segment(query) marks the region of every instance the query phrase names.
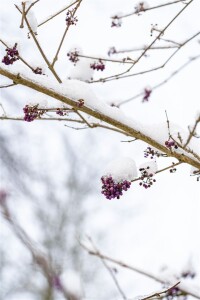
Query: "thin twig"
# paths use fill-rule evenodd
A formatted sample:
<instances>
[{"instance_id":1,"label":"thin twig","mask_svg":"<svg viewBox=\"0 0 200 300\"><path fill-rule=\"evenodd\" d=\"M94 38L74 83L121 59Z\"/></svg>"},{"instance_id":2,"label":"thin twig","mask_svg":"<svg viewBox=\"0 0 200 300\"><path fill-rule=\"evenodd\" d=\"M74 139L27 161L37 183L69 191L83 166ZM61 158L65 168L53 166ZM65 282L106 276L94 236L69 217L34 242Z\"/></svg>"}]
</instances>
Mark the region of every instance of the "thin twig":
<instances>
[{"instance_id":1,"label":"thin twig","mask_svg":"<svg viewBox=\"0 0 200 300\"><path fill-rule=\"evenodd\" d=\"M178 282L172 286L166 289L161 292L158 292L146 297L139 299L142 300L146 300L151 299L155 297L160 299L162 297L159 295L165 294L169 292L180 284L180 281Z\"/></svg>"},{"instance_id":2,"label":"thin twig","mask_svg":"<svg viewBox=\"0 0 200 300\"><path fill-rule=\"evenodd\" d=\"M54 281L54 279L56 275L56 273L51 263L43 253L38 249L36 245L33 241L23 229L13 218L7 205L6 201L0 201L0 205L2 209L2 213L4 217L10 225L13 231L18 238L26 248L28 250L29 250L33 258L33 259L36 263L42 270L48 282L50 287L53 287ZM76 295L71 293L62 283L63 282L59 281L60 287L59 291L61 292L66 300L81 300Z\"/></svg>"},{"instance_id":3,"label":"thin twig","mask_svg":"<svg viewBox=\"0 0 200 300\"><path fill-rule=\"evenodd\" d=\"M185 144L183 145L183 149L185 149L188 145L190 142L192 138L193 137L194 137L197 126L199 124L200 120L200 115L195 122L195 123L192 129L189 134L188 138Z\"/></svg>"},{"instance_id":4,"label":"thin twig","mask_svg":"<svg viewBox=\"0 0 200 300\"><path fill-rule=\"evenodd\" d=\"M55 55L51 64L51 65L53 68L55 64L58 59L58 56L62 46L67 33L70 26L71 26L69 23L66 27L66 28L63 35L60 43L57 50ZM78 9L79 8L82 1L83 0L79 0L78 3L75 8L72 14L72 16L73 18L75 14Z\"/></svg>"}]
</instances>

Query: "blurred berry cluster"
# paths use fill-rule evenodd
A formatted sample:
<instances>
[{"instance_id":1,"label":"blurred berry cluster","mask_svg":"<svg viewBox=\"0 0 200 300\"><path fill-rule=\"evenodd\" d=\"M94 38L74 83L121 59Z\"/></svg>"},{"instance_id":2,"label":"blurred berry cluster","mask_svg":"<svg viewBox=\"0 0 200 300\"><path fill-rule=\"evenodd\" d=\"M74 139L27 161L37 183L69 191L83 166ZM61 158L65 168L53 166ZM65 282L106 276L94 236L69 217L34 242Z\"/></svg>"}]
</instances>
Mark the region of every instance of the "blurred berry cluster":
<instances>
[{"instance_id":1,"label":"blurred berry cluster","mask_svg":"<svg viewBox=\"0 0 200 300\"><path fill-rule=\"evenodd\" d=\"M125 180L118 182L114 181L112 177L113 176L102 176L101 179L103 185L102 186L102 192L101 192L106 198L110 200L115 198L119 199L123 194L123 191L127 191L130 187L132 182Z\"/></svg>"},{"instance_id":2,"label":"blurred berry cluster","mask_svg":"<svg viewBox=\"0 0 200 300\"><path fill-rule=\"evenodd\" d=\"M2 63L4 63L6 65L10 65L14 63L15 61L19 60L19 53L17 49L17 43L14 43L16 44L12 47L14 48L6 48L6 50L7 54L3 57Z\"/></svg>"}]
</instances>

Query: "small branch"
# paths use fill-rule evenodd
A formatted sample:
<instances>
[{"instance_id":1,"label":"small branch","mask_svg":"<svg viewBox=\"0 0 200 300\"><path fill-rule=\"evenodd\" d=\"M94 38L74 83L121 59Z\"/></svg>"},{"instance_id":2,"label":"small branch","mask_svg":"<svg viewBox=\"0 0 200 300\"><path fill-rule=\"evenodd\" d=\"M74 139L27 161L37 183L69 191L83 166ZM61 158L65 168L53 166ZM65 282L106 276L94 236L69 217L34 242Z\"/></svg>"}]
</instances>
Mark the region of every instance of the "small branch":
<instances>
[{"instance_id":1,"label":"small branch","mask_svg":"<svg viewBox=\"0 0 200 300\"><path fill-rule=\"evenodd\" d=\"M69 28L72 25L68 24L66 27L66 28L62 37L61 41L57 50L54 58L52 62L51 67L54 67L55 64L58 59L58 56L62 46L67 33ZM72 14L72 16L73 18L80 5L82 1L83 0L79 0L77 5Z\"/></svg>"},{"instance_id":2,"label":"small branch","mask_svg":"<svg viewBox=\"0 0 200 300\"><path fill-rule=\"evenodd\" d=\"M158 88L162 86L168 82L175 76L185 68L191 63L196 60L200 58L200 55L193 57L188 59L188 61L178 68L178 69L171 73L172 74L165 79L156 85L151 88L152 92L153 91ZM144 92L141 92L132 97L125 100L121 101L118 103L115 104L118 106L120 106L125 104L140 97L144 95Z\"/></svg>"},{"instance_id":3,"label":"small branch","mask_svg":"<svg viewBox=\"0 0 200 300\"><path fill-rule=\"evenodd\" d=\"M180 162L184 162L189 164L193 166L198 169L200 169L200 162L197 160L192 158L186 154L175 152L177 151L171 151L161 143L150 136L149 136L135 128L128 125L122 121L120 121L109 113L110 112L104 113L98 111L87 106L83 105L82 107L79 107L79 111L81 111L116 128L131 137L139 139L145 142L155 148L164 153L170 157L174 157L180 161ZM77 101L71 99L66 96L62 95L61 93L46 87L36 80L32 81L32 80L19 74L15 74L5 68L0 67L0 74L10 79L19 84L21 84L49 96L62 102L76 109L77 109Z\"/></svg>"},{"instance_id":4,"label":"small branch","mask_svg":"<svg viewBox=\"0 0 200 300\"><path fill-rule=\"evenodd\" d=\"M6 88L11 87L16 85L16 83L13 83L11 84L0 86L0 88Z\"/></svg>"},{"instance_id":5,"label":"small branch","mask_svg":"<svg viewBox=\"0 0 200 300\"><path fill-rule=\"evenodd\" d=\"M167 170L175 167L176 166L180 165L182 162L176 162L178 163L174 163L167 167L161 169L155 172L155 174L158 174ZM137 178L132 180L131 182L133 182L143 179L140 177Z\"/></svg>"},{"instance_id":6,"label":"small branch","mask_svg":"<svg viewBox=\"0 0 200 300\"><path fill-rule=\"evenodd\" d=\"M38 26L39 27L43 25L54 18L55 17L62 13L63 12L68 9L79 1L80 0L77 0L75 1L71 4L64 8L60 10L56 13L53 15L49 17L45 20L41 22Z\"/></svg>"},{"instance_id":7,"label":"small branch","mask_svg":"<svg viewBox=\"0 0 200 300\"><path fill-rule=\"evenodd\" d=\"M141 59L147 52L155 43L156 41L160 39L165 32L171 25L180 15L193 1L194 0L190 0L175 16L164 28L163 30L160 30L158 35L150 44L141 54L135 61L132 65L132 66L127 69L127 70L122 72L118 74L112 75L104 78L100 78L99 80L92 81L89 83L103 82L110 81L118 79L125 78L138 75L144 74L152 71L157 70L164 67L175 54L188 42L192 39L196 37L200 32L199 32L183 43L181 47L180 47L175 51L173 53L166 61L164 64L159 67L154 68L149 70L144 71L133 74L125 75L126 74L131 71L131 70Z\"/></svg>"}]
</instances>

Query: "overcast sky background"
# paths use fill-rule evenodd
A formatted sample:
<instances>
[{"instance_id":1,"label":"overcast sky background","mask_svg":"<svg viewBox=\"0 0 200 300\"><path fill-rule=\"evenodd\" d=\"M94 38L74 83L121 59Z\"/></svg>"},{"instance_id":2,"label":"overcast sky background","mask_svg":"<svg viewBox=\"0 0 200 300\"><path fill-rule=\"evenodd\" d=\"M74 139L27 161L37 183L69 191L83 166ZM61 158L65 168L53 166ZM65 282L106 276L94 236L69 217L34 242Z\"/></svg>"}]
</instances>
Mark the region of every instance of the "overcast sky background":
<instances>
[{"instance_id":1,"label":"overcast sky background","mask_svg":"<svg viewBox=\"0 0 200 300\"><path fill-rule=\"evenodd\" d=\"M157 182L148 190L141 188L136 181L120 200L107 201L101 194L100 178L105 165L111 160L120 156L128 156L134 159L138 165L145 161L143 153L147 145L139 141L132 143L121 143L128 139L118 134L98 129L78 131L64 127L64 123L35 121L31 123L7 121L1 121L0 129L11 141L12 147L17 155L23 153L27 163L33 170L47 171L58 188L64 181L67 173L68 163L65 159L66 154L62 141L64 135L77 152L83 158L83 162L95 173L94 186L95 192L86 206L89 212L82 235L89 234L103 252L142 269L159 274L164 266L178 275L191 263L197 275L190 284L196 286L200 296L200 195L199 184L194 177L190 177L190 167L186 165L179 166L176 173L171 174L167 171L156 176ZM60 60L55 66L63 79L70 76L71 63L67 59L66 53L74 46L81 47L85 55L106 56L110 46L122 49L141 46L149 44L156 35L150 36L151 24L158 24L158 28L163 28L177 13L183 7L182 3L151 11L141 15L124 19L121 28L111 28L110 16L120 13L131 12L138 1L100 0L83 0L77 15L79 20L76 26L71 27L61 51ZM159 123L166 123L165 109L171 121L187 131L187 126L193 124L197 114L200 110L199 99L199 74L200 60L196 60L166 84L153 92L148 103L142 103L141 97L121 107L125 113L146 126L156 124L159 133ZM94 83L90 86L102 101L115 101L124 100L140 92L146 87L151 87L163 80L190 58L199 54L200 49L200 36L184 47L163 69L144 75L103 83ZM15 1L8 0L0 2L1 26L1 39L12 44L17 40L20 44L21 55L31 63L41 62L42 60L32 40L27 40L27 29L19 30L20 16L14 5ZM197 32L200 27L199 13L200 9L200 2L195 0L166 32L164 38L182 42ZM31 201L26 202L26 197L19 197L8 178L0 171L1 186L10 190L17 196L9 201L20 203L13 211L30 236L39 242L40 234L34 223ZM0 102L9 115L22 116L22 109L26 103L33 102L38 93L21 86L2 90ZM38 29L38 38L49 57L53 57L65 27L65 12ZM117 274L119 281L126 291L129 298L142 294L147 294L161 286L132 272L122 270ZM120 298L112 281L100 264L98 272L102 274L86 291L86 298L106 299L108 289L116 291L116 300ZM172 50L152 50L135 68L135 73L162 64L170 54ZM42 0L33 8L39 22L66 5L67 1ZM3 250L10 244L9 255L19 260L20 255L15 252L15 244L6 223L1 219L2 225L0 231ZM106 63L106 70L101 75L105 76L121 70L121 66ZM168 158L157 161L160 168L175 160ZM33 190L38 196L42 194L40 186L35 185ZM157 5L165 1L148 1L148 5ZM8 83L7 79L1 77L1 84ZM5 54L1 44L0 49L1 58ZM14 296L13 300L24 299L20 296ZM92 262L96 259L88 256L87 260ZM131 57L137 57L137 53L132 53ZM97 71L94 77L100 76Z\"/></svg>"}]
</instances>

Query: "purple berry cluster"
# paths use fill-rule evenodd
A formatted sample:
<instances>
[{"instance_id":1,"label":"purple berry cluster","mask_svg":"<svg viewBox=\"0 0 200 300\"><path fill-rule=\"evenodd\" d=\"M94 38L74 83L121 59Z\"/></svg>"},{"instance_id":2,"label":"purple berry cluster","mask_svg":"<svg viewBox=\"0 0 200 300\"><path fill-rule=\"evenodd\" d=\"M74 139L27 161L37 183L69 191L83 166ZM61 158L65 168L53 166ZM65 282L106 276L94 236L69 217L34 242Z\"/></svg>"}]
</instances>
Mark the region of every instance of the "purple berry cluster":
<instances>
[{"instance_id":1,"label":"purple berry cluster","mask_svg":"<svg viewBox=\"0 0 200 300\"><path fill-rule=\"evenodd\" d=\"M152 92L152 90L150 89L145 88L144 91L144 95L142 101L143 102L148 102Z\"/></svg>"},{"instance_id":2,"label":"purple berry cluster","mask_svg":"<svg viewBox=\"0 0 200 300\"><path fill-rule=\"evenodd\" d=\"M122 23L122 22L120 17L116 15L117 16L113 16L112 18L111 27L121 27Z\"/></svg>"},{"instance_id":3,"label":"purple berry cluster","mask_svg":"<svg viewBox=\"0 0 200 300\"><path fill-rule=\"evenodd\" d=\"M94 62L93 64L90 64L90 68L92 68L94 70L100 71L99 70L103 71L105 69L105 65L101 59L100 58L98 62Z\"/></svg>"},{"instance_id":4,"label":"purple berry cluster","mask_svg":"<svg viewBox=\"0 0 200 300\"><path fill-rule=\"evenodd\" d=\"M42 68L38 67L32 71L36 74L42 75L43 73L42 72Z\"/></svg>"},{"instance_id":5,"label":"purple berry cluster","mask_svg":"<svg viewBox=\"0 0 200 300\"><path fill-rule=\"evenodd\" d=\"M38 104L33 106L27 105L23 108L23 110L25 115L24 118L25 121L30 122L34 121L36 118L40 118L45 112L45 110L38 109L38 105L40 104Z\"/></svg>"},{"instance_id":6,"label":"purple berry cluster","mask_svg":"<svg viewBox=\"0 0 200 300\"><path fill-rule=\"evenodd\" d=\"M115 182L112 177L113 176L102 176L101 179L103 185L102 186L102 191L101 193L109 200L116 198L118 199L123 195L123 191L127 191L130 187L131 186L131 182L126 180L124 180L120 182Z\"/></svg>"},{"instance_id":7,"label":"purple berry cluster","mask_svg":"<svg viewBox=\"0 0 200 300\"><path fill-rule=\"evenodd\" d=\"M66 19L65 19L67 27L68 26L73 25L77 25L76 24L78 21L77 17L73 16L74 10L68 10L66 14Z\"/></svg>"},{"instance_id":8,"label":"purple berry cluster","mask_svg":"<svg viewBox=\"0 0 200 300\"><path fill-rule=\"evenodd\" d=\"M79 60L79 53L76 49L73 51L71 51L67 53L67 57L68 56L70 61L74 63L75 66L76 64Z\"/></svg>"},{"instance_id":9,"label":"purple berry cluster","mask_svg":"<svg viewBox=\"0 0 200 300\"><path fill-rule=\"evenodd\" d=\"M150 188L153 184L154 183L156 182L156 179L153 179L153 173L149 173L149 171L150 167L148 166L145 168L140 168L139 170L141 173L140 181L139 185L145 188L145 189Z\"/></svg>"},{"instance_id":10,"label":"purple berry cluster","mask_svg":"<svg viewBox=\"0 0 200 300\"><path fill-rule=\"evenodd\" d=\"M150 147L146 147L148 148L144 151L144 156L145 158L149 158L150 157L152 159L156 157L162 157L167 155L163 153L158 152L160 151L155 150Z\"/></svg>"},{"instance_id":11,"label":"purple berry cluster","mask_svg":"<svg viewBox=\"0 0 200 300\"><path fill-rule=\"evenodd\" d=\"M178 148L177 144L172 140L170 139L167 141L165 141L165 146L171 150L173 149L171 148L177 149L178 149Z\"/></svg>"},{"instance_id":12,"label":"purple berry cluster","mask_svg":"<svg viewBox=\"0 0 200 300\"><path fill-rule=\"evenodd\" d=\"M14 43L16 44L12 47L14 48L6 48L6 50L7 54L4 57L2 61L2 63L4 63L6 65L10 65L14 63L15 61L19 60L19 53L17 49L17 43Z\"/></svg>"}]
</instances>

